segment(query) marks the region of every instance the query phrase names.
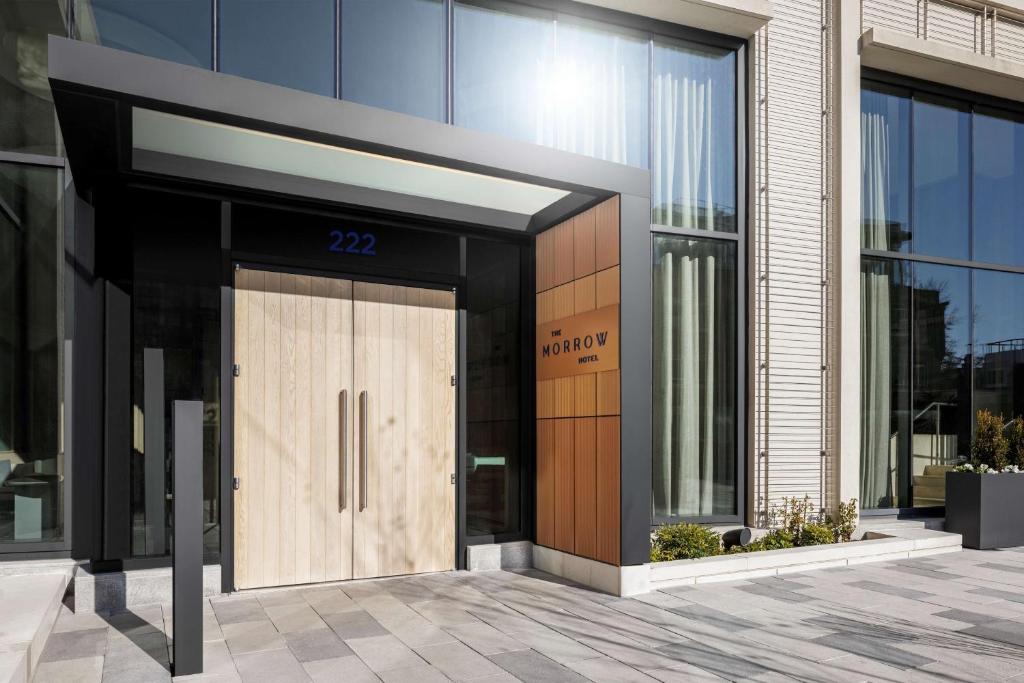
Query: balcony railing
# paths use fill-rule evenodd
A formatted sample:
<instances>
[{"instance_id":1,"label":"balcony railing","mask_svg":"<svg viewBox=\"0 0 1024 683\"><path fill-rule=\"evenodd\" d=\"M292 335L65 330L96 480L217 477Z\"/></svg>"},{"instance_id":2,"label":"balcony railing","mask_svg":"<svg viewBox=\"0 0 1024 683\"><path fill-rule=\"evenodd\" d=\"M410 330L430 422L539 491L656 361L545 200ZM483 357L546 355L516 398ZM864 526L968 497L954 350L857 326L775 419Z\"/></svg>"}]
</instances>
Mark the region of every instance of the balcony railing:
<instances>
[{"instance_id":1,"label":"balcony railing","mask_svg":"<svg viewBox=\"0 0 1024 683\"><path fill-rule=\"evenodd\" d=\"M976 53L1024 63L1024 14L996 3L976 2L972 0L863 0L861 7L862 33L875 26L902 31L923 39L967 49Z\"/></svg>"}]
</instances>

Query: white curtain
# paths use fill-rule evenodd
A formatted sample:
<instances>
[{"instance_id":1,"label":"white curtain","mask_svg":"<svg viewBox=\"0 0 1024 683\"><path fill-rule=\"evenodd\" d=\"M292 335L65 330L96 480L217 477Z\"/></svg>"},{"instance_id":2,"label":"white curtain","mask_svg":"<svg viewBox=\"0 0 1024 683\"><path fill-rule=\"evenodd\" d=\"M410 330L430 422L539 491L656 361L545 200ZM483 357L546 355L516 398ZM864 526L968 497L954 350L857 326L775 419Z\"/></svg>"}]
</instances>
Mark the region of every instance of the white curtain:
<instances>
[{"instance_id":1,"label":"white curtain","mask_svg":"<svg viewBox=\"0 0 1024 683\"><path fill-rule=\"evenodd\" d=\"M892 369L890 275L882 261L866 261L861 269L861 504L865 507L891 506L892 502L892 474L895 470L892 428ZM869 104L862 113L861 130L863 247L870 249L887 249L888 220L891 214L888 204L890 153L891 142L888 122L884 112L872 110Z\"/></svg>"},{"instance_id":2,"label":"white curtain","mask_svg":"<svg viewBox=\"0 0 1024 683\"><path fill-rule=\"evenodd\" d=\"M700 516L732 512L735 503L734 378L731 369L735 362L733 318L728 310L732 287L725 281L735 275L724 250L732 247L710 241L662 238L673 242L671 249L658 250L654 271L655 288L654 391L656 408L654 443L654 513L658 516Z\"/></svg>"},{"instance_id":3,"label":"white curtain","mask_svg":"<svg viewBox=\"0 0 1024 683\"><path fill-rule=\"evenodd\" d=\"M653 169L653 192L654 222L664 225L695 229L714 229L712 166L712 94L713 78L664 72L654 76Z\"/></svg>"}]
</instances>

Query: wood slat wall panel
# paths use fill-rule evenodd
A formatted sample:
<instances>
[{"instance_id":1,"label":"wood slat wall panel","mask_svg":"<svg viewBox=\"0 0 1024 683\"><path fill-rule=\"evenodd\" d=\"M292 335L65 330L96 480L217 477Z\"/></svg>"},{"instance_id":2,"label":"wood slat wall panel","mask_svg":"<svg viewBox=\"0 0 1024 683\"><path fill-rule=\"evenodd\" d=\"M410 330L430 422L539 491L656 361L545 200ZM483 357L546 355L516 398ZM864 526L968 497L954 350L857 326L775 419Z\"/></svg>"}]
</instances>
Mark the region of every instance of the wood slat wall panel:
<instances>
[{"instance_id":1,"label":"wood slat wall panel","mask_svg":"<svg viewBox=\"0 0 1024 683\"><path fill-rule=\"evenodd\" d=\"M619 564L620 550L620 424L618 416L596 417L596 465L596 544L595 559L612 564Z\"/></svg>"},{"instance_id":2,"label":"wood slat wall panel","mask_svg":"<svg viewBox=\"0 0 1024 683\"><path fill-rule=\"evenodd\" d=\"M619 561L619 421L620 393L619 370L545 380L536 382L537 445L536 460L536 543L618 566ZM614 198L538 235L536 242L536 323L540 325L620 302L619 259L619 198Z\"/></svg>"},{"instance_id":3,"label":"wood slat wall panel","mask_svg":"<svg viewBox=\"0 0 1024 683\"><path fill-rule=\"evenodd\" d=\"M554 421L548 419L538 420L537 429L536 458L536 540L539 545L554 548L555 540L554 520L555 516L554 504L555 496L554 484L555 480L554 453Z\"/></svg>"},{"instance_id":4,"label":"wood slat wall panel","mask_svg":"<svg viewBox=\"0 0 1024 683\"><path fill-rule=\"evenodd\" d=\"M574 553L575 510L574 503L575 494L574 473L574 421L570 419L554 419L554 455L555 475L554 488L555 492L554 505L554 547L568 553Z\"/></svg>"}]
</instances>

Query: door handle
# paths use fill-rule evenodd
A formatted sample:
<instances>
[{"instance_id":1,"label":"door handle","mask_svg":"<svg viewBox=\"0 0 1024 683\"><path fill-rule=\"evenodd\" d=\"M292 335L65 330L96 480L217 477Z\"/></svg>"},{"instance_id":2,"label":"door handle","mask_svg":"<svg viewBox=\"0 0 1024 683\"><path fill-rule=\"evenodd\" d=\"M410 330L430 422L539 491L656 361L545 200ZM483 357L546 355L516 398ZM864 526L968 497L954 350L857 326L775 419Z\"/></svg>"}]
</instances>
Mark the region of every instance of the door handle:
<instances>
[{"instance_id":1,"label":"door handle","mask_svg":"<svg viewBox=\"0 0 1024 683\"><path fill-rule=\"evenodd\" d=\"M367 459L368 455L367 434L367 408L368 392L365 390L360 393L360 497L359 511L363 511L367 506Z\"/></svg>"},{"instance_id":2,"label":"door handle","mask_svg":"<svg viewBox=\"0 0 1024 683\"><path fill-rule=\"evenodd\" d=\"M340 393L339 400L340 437L341 441L339 449L339 512L345 511L347 505L347 462L348 450L347 446L348 418L347 406L348 392L344 388Z\"/></svg>"}]
</instances>

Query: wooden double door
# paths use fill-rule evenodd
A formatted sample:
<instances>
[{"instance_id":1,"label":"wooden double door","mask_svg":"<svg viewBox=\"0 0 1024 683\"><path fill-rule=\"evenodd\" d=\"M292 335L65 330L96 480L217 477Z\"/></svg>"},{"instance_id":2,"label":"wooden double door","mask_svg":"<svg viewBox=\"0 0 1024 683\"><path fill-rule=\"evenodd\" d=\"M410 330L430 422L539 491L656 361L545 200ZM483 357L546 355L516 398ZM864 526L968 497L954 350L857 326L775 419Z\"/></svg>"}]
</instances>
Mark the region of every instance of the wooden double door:
<instances>
[{"instance_id":1,"label":"wooden double door","mask_svg":"<svg viewBox=\"0 0 1024 683\"><path fill-rule=\"evenodd\" d=\"M453 292L248 269L236 270L234 314L235 397L234 430L234 554L235 586L240 589L447 570L454 568L455 522L455 296Z\"/></svg>"}]
</instances>

